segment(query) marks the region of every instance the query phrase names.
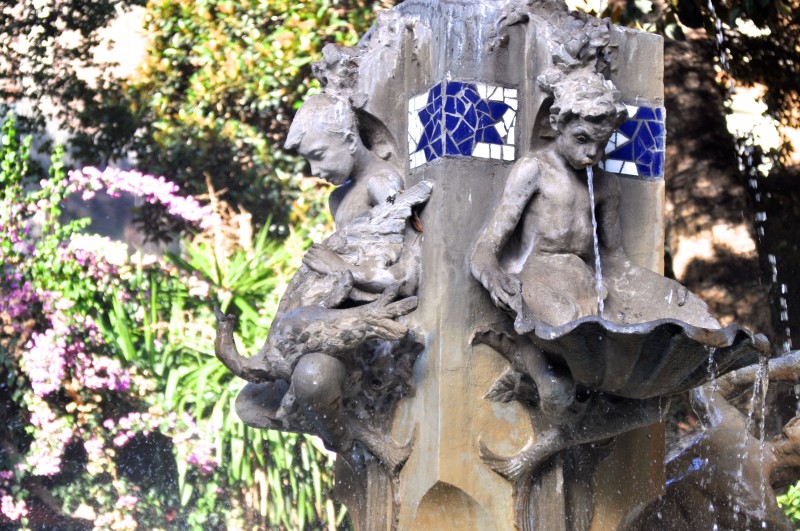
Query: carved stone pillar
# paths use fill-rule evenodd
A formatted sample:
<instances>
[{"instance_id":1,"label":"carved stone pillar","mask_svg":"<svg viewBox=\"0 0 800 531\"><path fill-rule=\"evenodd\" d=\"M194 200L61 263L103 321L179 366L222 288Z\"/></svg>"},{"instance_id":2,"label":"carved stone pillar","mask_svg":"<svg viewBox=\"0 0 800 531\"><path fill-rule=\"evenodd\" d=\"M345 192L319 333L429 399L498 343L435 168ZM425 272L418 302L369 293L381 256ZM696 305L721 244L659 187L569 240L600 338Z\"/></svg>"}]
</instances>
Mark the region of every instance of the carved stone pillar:
<instances>
[{"instance_id":1,"label":"carved stone pillar","mask_svg":"<svg viewBox=\"0 0 800 531\"><path fill-rule=\"evenodd\" d=\"M433 193L422 214L422 267L418 309L407 319L425 338L425 349L417 360L414 372L415 395L401 401L393 430L396 441L415 440L414 449L399 478L399 514L395 516L401 529L513 529L515 520L512 484L484 465L479 454L480 442L505 456L519 450L533 433L529 416L517 402L497 403L483 398L509 363L489 346L471 344L476 328L504 317L469 271L468 260L472 247L497 204L509 171L519 155L531 149L539 133L544 97L535 80L551 66L553 27L579 36L583 28L556 3L528 8L521 3L454 0L430 1L407 0L375 27L369 54L362 55L359 80L367 99L363 109L387 125L400 148L398 157L405 165L408 186L422 180L433 182ZM596 470L569 472L594 486L592 529L613 529L631 507L657 494L663 482L663 431L657 427L637 430L619 437L611 456ZM647 175L632 176L636 162L629 162L622 175L623 205L621 210L625 249L636 263L661 273L663 262L663 171L656 168ZM663 86L661 38L621 28L611 29L609 77L622 92L627 105L662 111ZM552 530L582 527L567 521L563 463L556 458L535 489L536 528ZM391 24L393 41L381 48L372 43L388 34Z\"/></svg>"},{"instance_id":2,"label":"carved stone pillar","mask_svg":"<svg viewBox=\"0 0 800 531\"><path fill-rule=\"evenodd\" d=\"M658 495L664 482L662 418L667 397L704 383L741 357L764 351L764 341L734 326L721 328L700 300L674 281L663 278L664 126L661 37L615 27L549 0L408 0L382 15L357 48L326 47L315 71L325 93L308 99L296 117L286 143L309 160L312 171L338 185L331 201L338 232L310 250L284 296L264 348L254 357L244 358L235 351L232 317L219 315L216 355L234 372L251 382L236 401L238 414L249 425L317 434L337 452L336 495L346 504L357 530L428 529L612 530L635 507Z\"/></svg>"}]
</instances>

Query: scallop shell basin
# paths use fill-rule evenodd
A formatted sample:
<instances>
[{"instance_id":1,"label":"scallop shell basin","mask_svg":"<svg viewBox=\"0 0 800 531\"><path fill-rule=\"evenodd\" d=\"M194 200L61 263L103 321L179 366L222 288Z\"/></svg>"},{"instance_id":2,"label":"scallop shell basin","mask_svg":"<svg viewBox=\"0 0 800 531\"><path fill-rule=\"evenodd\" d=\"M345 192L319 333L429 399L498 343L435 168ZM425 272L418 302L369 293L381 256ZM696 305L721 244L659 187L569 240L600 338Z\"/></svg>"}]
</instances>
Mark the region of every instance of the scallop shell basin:
<instances>
[{"instance_id":1,"label":"scallop shell basin","mask_svg":"<svg viewBox=\"0 0 800 531\"><path fill-rule=\"evenodd\" d=\"M642 399L673 395L703 384L731 370L736 361L751 356L765 356L769 354L769 343L763 334L754 335L736 325L715 329L700 328L675 319L662 319L643 323L619 325L596 316L588 316L559 326L552 326L539 322L518 319L515 326L518 333L528 335L544 352L566 364L576 382L593 389L622 397Z\"/></svg>"}]
</instances>

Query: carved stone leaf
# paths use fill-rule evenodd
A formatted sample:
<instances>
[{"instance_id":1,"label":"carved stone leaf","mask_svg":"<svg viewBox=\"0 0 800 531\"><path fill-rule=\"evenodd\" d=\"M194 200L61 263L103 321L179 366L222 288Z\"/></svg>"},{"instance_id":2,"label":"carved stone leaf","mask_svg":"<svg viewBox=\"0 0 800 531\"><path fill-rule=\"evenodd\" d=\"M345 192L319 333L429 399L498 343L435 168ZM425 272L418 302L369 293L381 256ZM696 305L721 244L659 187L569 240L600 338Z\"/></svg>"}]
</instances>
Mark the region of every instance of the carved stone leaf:
<instances>
[{"instance_id":1,"label":"carved stone leaf","mask_svg":"<svg viewBox=\"0 0 800 531\"><path fill-rule=\"evenodd\" d=\"M513 401L530 402L534 403L538 402L538 394L534 385L519 372L513 369L509 368L496 380L484 397L486 399L495 402L507 403Z\"/></svg>"}]
</instances>

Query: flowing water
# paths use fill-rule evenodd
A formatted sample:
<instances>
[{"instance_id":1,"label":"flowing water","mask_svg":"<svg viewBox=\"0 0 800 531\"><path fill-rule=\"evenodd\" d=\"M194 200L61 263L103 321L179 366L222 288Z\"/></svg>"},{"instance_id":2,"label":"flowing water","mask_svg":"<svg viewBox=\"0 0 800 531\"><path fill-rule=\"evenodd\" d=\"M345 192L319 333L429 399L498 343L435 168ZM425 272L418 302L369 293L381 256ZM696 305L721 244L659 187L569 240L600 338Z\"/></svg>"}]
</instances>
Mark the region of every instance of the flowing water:
<instances>
[{"instance_id":1,"label":"flowing water","mask_svg":"<svg viewBox=\"0 0 800 531\"><path fill-rule=\"evenodd\" d=\"M767 358L760 355L757 373L753 386L750 407L747 417L743 445L743 449L748 449L747 445L757 408L760 412L757 436L760 442L759 447L760 476L759 481L759 490L762 514L766 514L767 479L765 473L766 429L766 398L769 382L769 367ZM752 147L744 158L740 155L740 170L749 173L749 184L752 190L756 205L756 214L755 218L758 238L763 249L764 226L767 216L762 203L762 197L758 187L758 180L762 173L753 164L753 152ZM708 9L715 22L715 37L721 66L728 79L727 89L729 102L732 98L735 88L724 40L723 23L716 10L712 0L707 0ZM783 345L783 352L788 352L791 348L791 337L788 325L788 309L785 284L780 285L781 320L785 326L786 340ZM772 271L772 284L777 285L777 260L771 253L768 258ZM741 458L746 459L751 457L745 453ZM762 521L760 526L766 529L766 523ZM741 479L742 468L739 473Z\"/></svg>"},{"instance_id":2,"label":"flowing water","mask_svg":"<svg viewBox=\"0 0 800 531\"><path fill-rule=\"evenodd\" d=\"M749 186L752 192L756 208L755 220L758 239L762 249L764 248L765 224L767 220L767 214L764 207L762 193L759 189L759 180L765 177L764 170L755 164L752 145L754 140L751 134L750 138L741 139L745 142L742 148L738 153L740 170L747 176ZM788 301L787 297L788 289L785 283L778 284L778 273L777 260L774 254L767 254L772 276L772 285L778 287L778 303L780 307L780 319L783 330L784 340L781 347L781 353L787 353L792 349L791 334L789 323ZM731 101L735 91L735 83L733 78L726 48L722 20L718 15L712 0L707 0L707 6L715 22L715 38L720 64L728 79L727 85L728 101ZM800 412L800 400L797 407Z\"/></svg>"},{"instance_id":3,"label":"flowing water","mask_svg":"<svg viewBox=\"0 0 800 531\"><path fill-rule=\"evenodd\" d=\"M760 248L764 249L766 245L764 239L766 230L765 226L767 219L764 202L764 195L759 186L761 179L765 178L764 171L755 161L753 144L755 140L751 137L743 139L743 143L738 151L739 163L739 168L747 178L748 185L754 200L756 211L755 215L756 231ZM783 334L783 341L781 347L781 352L786 353L792 350L791 329L789 321L788 297L788 286L784 283L779 281L779 275L777 257L770 252L767 256L771 277L771 284L777 292L776 296L780 311L779 317L782 329L775 332Z\"/></svg>"},{"instance_id":4,"label":"flowing water","mask_svg":"<svg viewBox=\"0 0 800 531\"><path fill-rule=\"evenodd\" d=\"M603 284L602 277L601 260L599 250L599 244L598 229L595 208L595 202L593 182L593 170L592 166L587 166L586 171L591 209L591 213L593 229L593 245L595 260L595 286L597 293L598 307L598 315L602 316L604 309L604 303L602 295Z\"/></svg>"}]
</instances>

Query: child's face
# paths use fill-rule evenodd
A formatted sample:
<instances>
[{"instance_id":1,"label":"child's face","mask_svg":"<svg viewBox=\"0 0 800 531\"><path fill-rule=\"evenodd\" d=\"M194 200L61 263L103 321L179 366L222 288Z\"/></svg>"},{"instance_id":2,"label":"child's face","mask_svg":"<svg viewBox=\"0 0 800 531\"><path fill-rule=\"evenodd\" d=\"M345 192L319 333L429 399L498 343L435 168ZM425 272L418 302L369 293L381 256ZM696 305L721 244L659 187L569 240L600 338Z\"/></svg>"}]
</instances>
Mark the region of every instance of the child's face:
<instances>
[{"instance_id":1,"label":"child's face","mask_svg":"<svg viewBox=\"0 0 800 531\"><path fill-rule=\"evenodd\" d=\"M317 127L311 127L303 136L297 151L302 156L309 162L312 174L320 177L337 186L343 184L351 175L355 161L354 150L354 140L348 135L335 134L324 131Z\"/></svg>"},{"instance_id":2,"label":"child's face","mask_svg":"<svg viewBox=\"0 0 800 531\"><path fill-rule=\"evenodd\" d=\"M558 136L556 141L558 149L561 154L574 169L579 170L598 163L604 152L605 147L614 129L614 125L607 121L599 123L589 122L579 117L571 120L560 127Z\"/></svg>"}]
</instances>

